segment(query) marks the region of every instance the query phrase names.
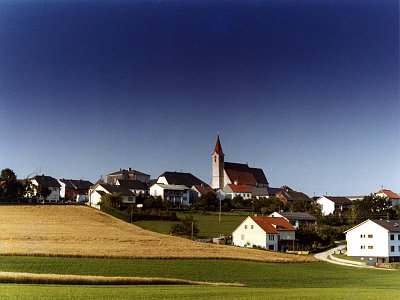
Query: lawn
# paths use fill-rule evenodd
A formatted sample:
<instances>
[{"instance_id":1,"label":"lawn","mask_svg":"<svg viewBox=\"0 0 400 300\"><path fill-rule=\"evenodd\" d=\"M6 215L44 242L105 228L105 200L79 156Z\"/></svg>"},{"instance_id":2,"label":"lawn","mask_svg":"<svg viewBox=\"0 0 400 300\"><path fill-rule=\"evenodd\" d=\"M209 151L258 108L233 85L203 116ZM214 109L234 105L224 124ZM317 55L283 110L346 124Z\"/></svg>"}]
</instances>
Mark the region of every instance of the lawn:
<instances>
[{"instance_id":1,"label":"lawn","mask_svg":"<svg viewBox=\"0 0 400 300\"><path fill-rule=\"evenodd\" d=\"M397 283L400 279L400 271L392 271L350 268L323 263L286 263L282 264L238 261L198 260L136 260L114 259L97 259L38 257L0 257L0 270L5 271L68 274L77 274L113 276L137 276L175 278L215 282L236 282L243 283L247 287L174 286L77 286L55 285L22 285L4 284L0 285L0 299L18 299L22 298L39 299L61 298L86 299L90 294L90 298L103 299L117 298L124 299L217 299L225 298L234 299L323 299L345 299L349 298L358 299L399 299L400 293Z\"/></svg>"},{"instance_id":2,"label":"lawn","mask_svg":"<svg viewBox=\"0 0 400 300\"><path fill-rule=\"evenodd\" d=\"M223 213L221 217L221 221L219 221L219 217L218 213L200 214L202 213L195 213L191 215L193 215L197 225L199 229L199 238L210 238L217 237L221 235L231 235L232 233L237 227L246 217L245 215L229 214ZM138 221L133 223L144 229L149 230L160 233L168 234L172 225L178 222L158 221ZM189 213L177 213L178 217L183 218L189 215Z\"/></svg>"}]
</instances>

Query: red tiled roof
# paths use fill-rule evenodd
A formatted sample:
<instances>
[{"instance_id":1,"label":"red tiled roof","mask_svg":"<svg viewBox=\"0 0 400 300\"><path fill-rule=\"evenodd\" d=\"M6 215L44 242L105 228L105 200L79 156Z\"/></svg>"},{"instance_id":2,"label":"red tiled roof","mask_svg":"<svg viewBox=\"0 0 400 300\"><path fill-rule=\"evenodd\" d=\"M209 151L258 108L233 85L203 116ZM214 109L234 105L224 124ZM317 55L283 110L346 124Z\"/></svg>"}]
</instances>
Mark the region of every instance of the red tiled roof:
<instances>
[{"instance_id":1,"label":"red tiled roof","mask_svg":"<svg viewBox=\"0 0 400 300\"><path fill-rule=\"evenodd\" d=\"M244 185L228 184L228 185L234 193L251 193L251 191L250 186L246 185Z\"/></svg>"},{"instance_id":2,"label":"red tiled roof","mask_svg":"<svg viewBox=\"0 0 400 300\"><path fill-rule=\"evenodd\" d=\"M200 194L203 195L208 194L206 193L211 193L215 194L215 191L208 185L196 185L192 186L195 187Z\"/></svg>"},{"instance_id":3,"label":"red tiled roof","mask_svg":"<svg viewBox=\"0 0 400 300\"><path fill-rule=\"evenodd\" d=\"M214 151L215 152L220 155L221 154L223 154L222 147L220 141L219 136L218 134L217 139Z\"/></svg>"},{"instance_id":4,"label":"red tiled roof","mask_svg":"<svg viewBox=\"0 0 400 300\"><path fill-rule=\"evenodd\" d=\"M400 199L400 196L392 191L391 190L383 189L377 192L380 193L384 193L388 198L395 199Z\"/></svg>"},{"instance_id":5,"label":"red tiled roof","mask_svg":"<svg viewBox=\"0 0 400 300\"><path fill-rule=\"evenodd\" d=\"M247 164L243 164L235 163L225 162L224 167L224 169L232 183L236 182L241 185L247 185L256 186L257 182L250 169Z\"/></svg>"},{"instance_id":6,"label":"red tiled roof","mask_svg":"<svg viewBox=\"0 0 400 300\"><path fill-rule=\"evenodd\" d=\"M285 218L277 217L265 217L251 216L251 217L266 233L271 234L275 234L279 233L278 230L281 231L295 231L295 229Z\"/></svg>"}]
</instances>

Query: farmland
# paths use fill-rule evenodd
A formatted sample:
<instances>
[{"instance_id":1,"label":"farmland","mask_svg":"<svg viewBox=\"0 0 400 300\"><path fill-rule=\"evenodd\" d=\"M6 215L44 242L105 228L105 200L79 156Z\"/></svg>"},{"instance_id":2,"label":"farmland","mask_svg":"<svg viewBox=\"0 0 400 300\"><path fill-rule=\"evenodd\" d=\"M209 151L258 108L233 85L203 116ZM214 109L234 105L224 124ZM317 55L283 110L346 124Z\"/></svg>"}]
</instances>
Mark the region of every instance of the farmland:
<instances>
[{"instance_id":1,"label":"farmland","mask_svg":"<svg viewBox=\"0 0 400 300\"><path fill-rule=\"evenodd\" d=\"M230 259L249 260L269 262L313 262L314 258L307 256L301 256L227 246L208 244L191 241L187 239L165 235L145 230L117 219L91 208L83 206L0 206L0 255L22 255L57 256L129 258L198 259L212 258L217 259Z\"/></svg>"},{"instance_id":2,"label":"farmland","mask_svg":"<svg viewBox=\"0 0 400 300\"><path fill-rule=\"evenodd\" d=\"M356 269L317 262L310 256L296 256L264 251L199 243L184 239L151 232L121 221L88 207L72 206L0 206L0 255L0 281L5 272L12 272L17 279L21 277L21 273L43 274L45 278L42 284L18 284L18 288L13 284L4 283L0 285L0 299L7 299L63 299L67 298L80 299L94 298L100 299L219 299L228 297L234 299L322 299L341 299L345 298L364 299L397 299L400 295L397 283L400 278L400 272L364 269ZM88 283L83 285L80 281L54 285L52 279L62 275L73 276L89 276ZM138 280L135 285L108 285L107 277L114 284L113 279L117 277ZM186 285L190 282L225 283L238 283L237 287L232 286ZM101 276L104 283L98 282L94 276Z\"/></svg>"},{"instance_id":3,"label":"farmland","mask_svg":"<svg viewBox=\"0 0 400 300\"><path fill-rule=\"evenodd\" d=\"M24 272L33 271L40 273L115 276L132 276L174 278L207 282L236 282L244 284L244 287L228 287L168 285L108 286L34 285L19 285L17 290L14 285L6 284L0 285L0 295L2 299L6 296L13 298L47 299L56 297L61 298L87 299L88 294L97 299L117 298L126 299L219 299L223 297L228 297L234 299L265 299L267 294L269 299L301 299L305 298L314 299L344 299L348 298L361 299L397 299L400 295L397 282L400 278L400 271L389 271L365 269L356 269L327 264L321 262L304 264L300 263L283 264L242 261L214 260L152 260L73 258L47 257L0 257L0 269L12 272Z\"/></svg>"}]
</instances>

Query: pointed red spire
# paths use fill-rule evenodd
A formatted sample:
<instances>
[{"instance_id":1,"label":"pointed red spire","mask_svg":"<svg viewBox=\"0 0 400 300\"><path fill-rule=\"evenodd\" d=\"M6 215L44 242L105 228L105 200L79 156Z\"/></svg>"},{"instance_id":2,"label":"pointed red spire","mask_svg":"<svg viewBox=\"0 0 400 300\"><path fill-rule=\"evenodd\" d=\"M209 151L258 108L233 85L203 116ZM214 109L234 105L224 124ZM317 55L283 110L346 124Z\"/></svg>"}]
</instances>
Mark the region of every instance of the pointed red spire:
<instances>
[{"instance_id":1,"label":"pointed red spire","mask_svg":"<svg viewBox=\"0 0 400 300\"><path fill-rule=\"evenodd\" d=\"M218 134L217 139L214 151L215 152L220 155L221 154L223 154L222 147L220 141L219 136Z\"/></svg>"}]
</instances>

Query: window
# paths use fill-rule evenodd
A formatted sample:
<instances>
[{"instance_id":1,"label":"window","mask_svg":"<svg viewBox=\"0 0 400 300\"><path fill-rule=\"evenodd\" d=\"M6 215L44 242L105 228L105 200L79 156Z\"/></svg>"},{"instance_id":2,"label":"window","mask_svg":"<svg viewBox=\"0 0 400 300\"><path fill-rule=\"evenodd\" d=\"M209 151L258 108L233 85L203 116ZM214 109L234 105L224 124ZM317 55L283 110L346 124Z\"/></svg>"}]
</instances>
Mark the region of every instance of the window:
<instances>
[{"instance_id":1,"label":"window","mask_svg":"<svg viewBox=\"0 0 400 300\"><path fill-rule=\"evenodd\" d=\"M365 238L365 234L361 234L360 237L361 238Z\"/></svg>"},{"instance_id":2,"label":"window","mask_svg":"<svg viewBox=\"0 0 400 300\"><path fill-rule=\"evenodd\" d=\"M368 246L368 249L373 249L373 246Z\"/></svg>"},{"instance_id":3,"label":"window","mask_svg":"<svg viewBox=\"0 0 400 300\"><path fill-rule=\"evenodd\" d=\"M366 246L362 245L361 244L360 249L365 249L365 247Z\"/></svg>"},{"instance_id":4,"label":"window","mask_svg":"<svg viewBox=\"0 0 400 300\"><path fill-rule=\"evenodd\" d=\"M274 240L274 235L269 235L269 240Z\"/></svg>"},{"instance_id":5,"label":"window","mask_svg":"<svg viewBox=\"0 0 400 300\"><path fill-rule=\"evenodd\" d=\"M390 252L394 252L395 250L395 246L390 246Z\"/></svg>"},{"instance_id":6,"label":"window","mask_svg":"<svg viewBox=\"0 0 400 300\"><path fill-rule=\"evenodd\" d=\"M373 235L372 234L368 234L368 238L373 238Z\"/></svg>"},{"instance_id":7,"label":"window","mask_svg":"<svg viewBox=\"0 0 400 300\"><path fill-rule=\"evenodd\" d=\"M400 234L398 234L398 240L400 240Z\"/></svg>"},{"instance_id":8,"label":"window","mask_svg":"<svg viewBox=\"0 0 400 300\"><path fill-rule=\"evenodd\" d=\"M254 225L251 225L251 229L254 229Z\"/></svg>"},{"instance_id":9,"label":"window","mask_svg":"<svg viewBox=\"0 0 400 300\"><path fill-rule=\"evenodd\" d=\"M241 236L241 240L245 240L245 235L243 233Z\"/></svg>"},{"instance_id":10,"label":"window","mask_svg":"<svg viewBox=\"0 0 400 300\"><path fill-rule=\"evenodd\" d=\"M394 240L394 234L391 234L390 236L390 240Z\"/></svg>"},{"instance_id":11,"label":"window","mask_svg":"<svg viewBox=\"0 0 400 300\"><path fill-rule=\"evenodd\" d=\"M247 225L245 225L245 229L247 229Z\"/></svg>"},{"instance_id":12,"label":"window","mask_svg":"<svg viewBox=\"0 0 400 300\"><path fill-rule=\"evenodd\" d=\"M400 246L398 246L398 252L400 252Z\"/></svg>"}]
</instances>

